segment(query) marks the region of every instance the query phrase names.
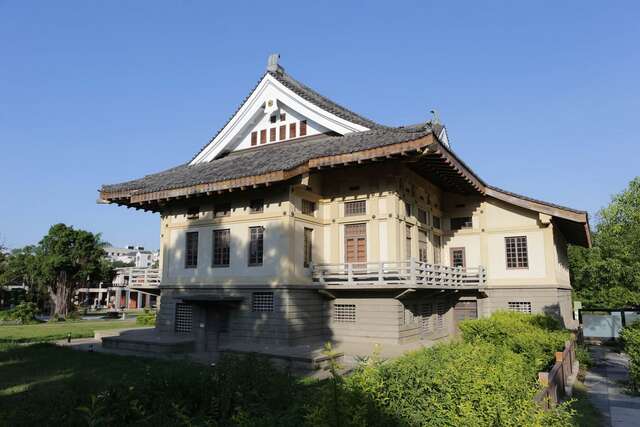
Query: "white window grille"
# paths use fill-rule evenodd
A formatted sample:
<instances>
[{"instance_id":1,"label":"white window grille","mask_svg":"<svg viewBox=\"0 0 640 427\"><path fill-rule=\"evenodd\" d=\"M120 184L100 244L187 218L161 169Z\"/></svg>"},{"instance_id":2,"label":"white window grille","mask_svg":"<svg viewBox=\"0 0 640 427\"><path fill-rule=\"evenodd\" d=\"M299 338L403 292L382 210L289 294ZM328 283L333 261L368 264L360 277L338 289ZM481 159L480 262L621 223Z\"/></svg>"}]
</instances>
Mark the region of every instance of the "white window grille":
<instances>
[{"instance_id":1,"label":"white window grille","mask_svg":"<svg viewBox=\"0 0 640 427\"><path fill-rule=\"evenodd\" d=\"M181 303L177 303L175 309L175 332L188 333L192 331L193 319L193 315L192 306L189 304Z\"/></svg>"},{"instance_id":2,"label":"white window grille","mask_svg":"<svg viewBox=\"0 0 640 427\"><path fill-rule=\"evenodd\" d=\"M254 292L252 295L252 312L274 312L274 296L273 292Z\"/></svg>"},{"instance_id":3,"label":"white window grille","mask_svg":"<svg viewBox=\"0 0 640 427\"><path fill-rule=\"evenodd\" d=\"M532 311L531 306L531 302L528 302L521 301L517 302L508 302L508 309L515 312L528 313L530 314Z\"/></svg>"},{"instance_id":4,"label":"white window grille","mask_svg":"<svg viewBox=\"0 0 640 427\"><path fill-rule=\"evenodd\" d=\"M344 209L345 207L345 216L366 215L366 201L364 200L357 201L345 202Z\"/></svg>"},{"instance_id":5,"label":"white window grille","mask_svg":"<svg viewBox=\"0 0 640 427\"><path fill-rule=\"evenodd\" d=\"M356 321L356 304L334 304L334 321L343 323L352 322Z\"/></svg>"}]
</instances>

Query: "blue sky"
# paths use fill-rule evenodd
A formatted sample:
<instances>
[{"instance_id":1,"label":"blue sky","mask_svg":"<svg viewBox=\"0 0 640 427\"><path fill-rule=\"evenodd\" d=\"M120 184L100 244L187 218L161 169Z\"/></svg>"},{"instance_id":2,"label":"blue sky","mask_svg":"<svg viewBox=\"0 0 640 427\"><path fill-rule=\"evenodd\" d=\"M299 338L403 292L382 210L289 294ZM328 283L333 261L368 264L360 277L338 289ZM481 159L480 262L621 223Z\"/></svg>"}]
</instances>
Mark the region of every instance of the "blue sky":
<instances>
[{"instance_id":1,"label":"blue sky","mask_svg":"<svg viewBox=\"0 0 640 427\"><path fill-rule=\"evenodd\" d=\"M153 249L159 246L159 216L95 203L100 185L135 178L185 162L219 130L261 76L269 53L280 52L282 64L293 76L354 111L385 124L398 125L425 121L435 107L447 126L454 150L488 183L526 195L594 212L608 203L611 194L622 190L629 180L640 173L640 142L636 128L640 120L640 2L537 1L533 2L359 2L278 2L142 1L0 1L0 240L12 248L37 242L53 223L62 222L103 234L104 239L115 244L140 243Z\"/></svg>"}]
</instances>

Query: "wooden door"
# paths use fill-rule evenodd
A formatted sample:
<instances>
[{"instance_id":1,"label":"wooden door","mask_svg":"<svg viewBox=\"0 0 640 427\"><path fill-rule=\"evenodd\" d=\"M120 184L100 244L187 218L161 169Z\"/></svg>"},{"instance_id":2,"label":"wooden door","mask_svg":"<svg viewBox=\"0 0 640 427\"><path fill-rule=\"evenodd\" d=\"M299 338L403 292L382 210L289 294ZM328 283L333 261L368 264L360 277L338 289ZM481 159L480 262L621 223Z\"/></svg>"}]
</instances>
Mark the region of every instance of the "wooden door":
<instances>
[{"instance_id":1,"label":"wooden door","mask_svg":"<svg viewBox=\"0 0 640 427\"><path fill-rule=\"evenodd\" d=\"M345 226L345 263L362 263L366 262L366 224L349 224Z\"/></svg>"}]
</instances>

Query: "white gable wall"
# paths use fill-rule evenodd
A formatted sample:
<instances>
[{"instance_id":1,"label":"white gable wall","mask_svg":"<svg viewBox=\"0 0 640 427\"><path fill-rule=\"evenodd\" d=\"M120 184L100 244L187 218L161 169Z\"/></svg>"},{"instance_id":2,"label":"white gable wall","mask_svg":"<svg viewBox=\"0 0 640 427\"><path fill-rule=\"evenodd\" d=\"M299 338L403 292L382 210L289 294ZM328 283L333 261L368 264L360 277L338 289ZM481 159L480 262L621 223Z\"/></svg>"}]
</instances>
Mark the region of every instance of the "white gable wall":
<instances>
[{"instance_id":1,"label":"white gable wall","mask_svg":"<svg viewBox=\"0 0 640 427\"><path fill-rule=\"evenodd\" d=\"M285 106L289 110L288 114L295 112L298 117L307 119L309 127L307 134L330 130L342 135L356 131L364 131L368 128L348 121L324 110L312 103L304 99L283 85L276 79L267 73L258 86L234 116L212 141L191 161L190 165L211 161L224 152L231 151L245 147L246 138L250 138L251 130L265 120L269 121L270 113L265 113L265 104L269 101L277 101L279 106Z\"/></svg>"},{"instance_id":2,"label":"white gable wall","mask_svg":"<svg viewBox=\"0 0 640 427\"><path fill-rule=\"evenodd\" d=\"M292 122L296 124L296 137L300 138L300 121L307 120L307 131L306 136L321 134L327 132L328 129L300 114L280 102L280 113L284 112L286 117L284 121L280 121L278 116L276 123L271 123L269 114L265 114L252 126L248 126L242 133L238 135L239 144L232 149L234 151L251 148L251 134L254 130L258 132L258 142L257 146L264 145L260 143L260 130L265 129L267 132L267 144L280 142L280 126L285 125L286 129L286 140L290 139L289 126ZM270 139L270 128L276 128L276 140L272 142Z\"/></svg>"}]
</instances>

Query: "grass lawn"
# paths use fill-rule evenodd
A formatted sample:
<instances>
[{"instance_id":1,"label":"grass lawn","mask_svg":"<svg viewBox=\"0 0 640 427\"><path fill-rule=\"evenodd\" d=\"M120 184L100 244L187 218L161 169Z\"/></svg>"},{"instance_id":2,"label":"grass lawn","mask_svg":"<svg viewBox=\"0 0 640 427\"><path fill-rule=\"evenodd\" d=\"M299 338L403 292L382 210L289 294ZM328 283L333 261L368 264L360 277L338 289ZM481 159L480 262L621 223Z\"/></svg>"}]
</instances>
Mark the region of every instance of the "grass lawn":
<instances>
[{"instance_id":1,"label":"grass lawn","mask_svg":"<svg viewBox=\"0 0 640 427\"><path fill-rule=\"evenodd\" d=\"M115 320L111 321L71 321L46 323L25 325L6 325L0 326L0 343L14 343L37 342L52 341L66 338L69 333L71 333L72 338L84 338L93 336L95 330L102 330L139 327L134 320Z\"/></svg>"},{"instance_id":2,"label":"grass lawn","mask_svg":"<svg viewBox=\"0 0 640 427\"><path fill-rule=\"evenodd\" d=\"M37 344L26 346L0 344L0 426L39 425L87 425L78 407L87 405L90 396L104 390L108 384L123 383L133 386L146 370L151 370L158 375L165 375L168 379L175 370L184 373L201 370L203 366L195 366L187 362L177 361L167 361L78 351L49 344ZM112 328L114 322L103 322L110 323Z\"/></svg>"}]
</instances>

